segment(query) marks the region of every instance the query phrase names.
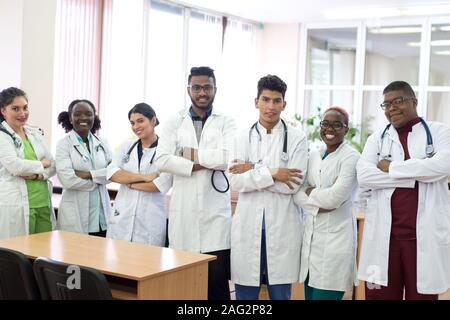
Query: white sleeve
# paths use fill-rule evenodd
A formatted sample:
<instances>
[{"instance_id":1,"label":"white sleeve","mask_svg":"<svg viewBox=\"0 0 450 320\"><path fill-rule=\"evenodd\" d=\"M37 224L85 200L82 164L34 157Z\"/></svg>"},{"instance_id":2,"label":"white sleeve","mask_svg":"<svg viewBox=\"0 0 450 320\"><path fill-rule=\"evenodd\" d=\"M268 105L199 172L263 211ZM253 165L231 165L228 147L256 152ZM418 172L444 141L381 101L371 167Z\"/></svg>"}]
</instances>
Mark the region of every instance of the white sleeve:
<instances>
[{"instance_id":1,"label":"white sleeve","mask_svg":"<svg viewBox=\"0 0 450 320\"><path fill-rule=\"evenodd\" d=\"M376 189L395 188L399 187L404 188L414 188L415 180L407 178L403 179L390 177L388 173L384 172L377 168L377 165L379 161L378 152L378 131L369 137L366 143L362 154L357 163L357 178L360 187L376 190Z\"/></svg>"},{"instance_id":2,"label":"white sleeve","mask_svg":"<svg viewBox=\"0 0 450 320\"><path fill-rule=\"evenodd\" d=\"M0 162L5 169L12 175L17 176L27 176L35 174L44 174L45 170L42 164L39 160L28 160L20 158L17 154L12 138L6 134L0 131Z\"/></svg>"},{"instance_id":3,"label":"white sleeve","mask_svg":"<svg viewBox=\"0 0 450 320\"><path fill-rule=\"evenodd\" d=\"M75 175L75 170L74 170L70 152L71 144L67 139L62 139L58 144L56 150L55 163L56 161L56 170L58 178L63 188L67 189L71 189L81 191L91 191L97 186L92 180L82 179Z\"/></svg>"},{"instance_id":4,"label":"white sleeve","mask_svg":"<svg viewBox=\"0 0 450 320\"><path fill-rule=\"evenodd\" d=\"M310 194L308 202L316 207L329 210L338 208L350 197L356 183L356 164L359 158L358 154L352 154L347 157L343 158L338 177L332 186L325 188L314 188Z\"/></svg>"},{"instance_id":5,"label":"white sleeve","mask_svg":"<svg viewBox=\"0 0 450 320\"><path fill-rule=\"evenodd\" d=\"M172 186L173 179L173 175L168 173L161 173L158 178L154 179L153 182L158 189L161 193L165 194L169 191Z\"/></svg>"},{"instance_id":6,"label":"white sleeve","mask_svg":"<svg viewBox=\"0 0 450 320\"><path fill-rule=\"evenodd\" d=\"M161 137L159 139L155 157L155 164L160 171L187 177L191 176L194 163L191 161L180 156L175 155L177 148L177 131L182 122L178 114L169 120L163 128Z\"/></svg>"},{"instance_id":7,"label":"white sleeve","mask_svg":"<svg viewBox=\"0 0 450 320\"><path fill-rule=\"evenodd\" d=\"M253 169L241 174L230 174L230 181L231 189L238 192L246 192L259 191L275 184L268 167L260 165L255 165L254 169ZM248 137L244 132L235 138L232 150L234 151L230 159L230 167L233 165L232 160L238 160L248 162L249 158L248 159L249 149Z\"/></svg>"},{"instance_id":8,"label":"white sleeve","mask_svg":"<svg viewBox=\"0 0 450 320\"><path fill-rule=\"evenodd\" d=\"M39 135L37 139L41 144L45 152L45 158L49 160L51 163L50 167L44 169L43 176L45 181L46 180L50 178L56 174L56 168L55 161L53 156L45 144L45 143L41 137L39 132L38 135Z\"/></svg>"},{"instance_id":9,"label":"white sleeve","mask_svg":"<svg viewBox=\"0 0 450 320\"><path fill-rule=\"evenodd\" d=\"M289 159L288 163L286 167L288 168L301 170L301 174L303 177L302 182L307 173L308 157L308 149L307 140L304 134L295 146L293 150L290 150ZM277 193L290 194L295 194L299 190L301 185L293 184L294 189L290 189L285 183L277 181L273 185L267 188L267 190L273 192Z\"/></svg>"},{"instance_id":10,"label":"white sleeve","mask_svg":"<svg viewBox=\"0 0 450 320\"><path fill-rule=\"evenodd\" d=\"M198 154L199 164L206 168L214 170L226 170L227 168L229 155L233 144L234 138L236 131L236 125L234 120L230 117L224 116L223 126L217 134L217 139L221 139L221 143L217 143L223 147L216 149L199 149Z\"/></svg>"},{"instance_id":11,"label":"white sleeve","mask_svg":"<svg viewBox=\"0 0 450 320\"><path fill-rule=\"evenodd\" d=\"M426 183L432 183L447 178L450 174L450 128L444 127L440 127L438 132L433 133L435 153L431 158L419 159L409 159L405 161L392 161L389 168L389 176L392 178L409 178Z\"/></svg>"},{"instance_id":12,"label":"white sleeve","mask_svg":"<svg viewBox=\"0 0 450 320\"><path fill-rule=\"evenodd\" d=\"M107 166L104 168L94 170L90 170L91 175L92 177L92 181L97 184L101 184L105 185L111 182L109 181L108 176L108 168L107 170L108 163ZM104 150L100 151L100 150L96 152L105 152L105 160L108 161L112 154L109 144L106 139L101 138L101 143L104 149Z\"/></svg>"}]
</instances>

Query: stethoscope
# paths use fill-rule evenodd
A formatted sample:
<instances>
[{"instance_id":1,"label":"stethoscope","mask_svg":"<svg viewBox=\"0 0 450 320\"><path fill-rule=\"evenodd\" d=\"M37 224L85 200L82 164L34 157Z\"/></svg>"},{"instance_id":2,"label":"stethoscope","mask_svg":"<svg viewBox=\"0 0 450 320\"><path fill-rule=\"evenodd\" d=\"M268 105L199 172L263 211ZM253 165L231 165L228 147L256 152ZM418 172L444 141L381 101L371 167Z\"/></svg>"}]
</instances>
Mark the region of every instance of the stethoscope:
<instances>
[{"instance_id":1,"label":"stethoscope","mask_svg":"<svg viewBox=\"0 0 450 320\"><path fill-rule=\"evenodd\" d=\"M6 134L11 137L16 148L19 149L22 147L22 141L19 139L14 135L9 132L3 125L0 125L0 131L5 133Z\"/></svg>"},{"instance_id":2,"label":"stethoscope","mask_svg":"<svg viewBox=\"0 0 450 320\"><path fill-rule=\"evenodd\" d=\"M284 120L282 119L280 119L283 125L284 129L283 145L283 149L280 157L282 161L288 161L289 157L287 151L287 145L288 133L287 126ZM259 141L261 144L262 138L257 125L258 123L259 122L255 122L252 126L249 131L249 143L251 143L251 140L252 130L256 130L257 133L259 138Z\"/></svg>"},{"instance_id":3,"label":"stethoscope","mask_svg":"<svg viewBox=\"0 0 450 320\"><path fill-rule=\"evenodd\" d=\"M105 155L105 158L108 164L111 162L111 158L110 158L108 153L102 144L100 139L97 136L93 135L93 136L101 143L97 145L94 150L98 153L101 148ZM82 153L79 149L79 145L74 145L74 147L77 152L83 160L85 162L89 161L90 159L90 158Z\"/></svg>"},{"instance_id":4,"label":"stethoscope","mask_svg":"<svg viewBox=\"0 0 450 320\"><path fill-rule=\"evenodd\" d=\"M434 154L433 140L432 137L431 132L426 122L421 117L420 120L426 132L427 139L427 143L425 151L428 158L432 157ZM391 125L392 124L388 124L383 131L381 135L381 140L379 152L378 151L377 155L380 156L382 151L383 151L384 138ZM388 154L386 156L382 156L383 159L388 159L392 158L391 152L393 143L391 139L391 143L390 145Z\"/></svg>"},{"instance_id":5,"label":"stethoscope","mask_svg":"<svg viewBox=\"0 0 450 320\"><path fill-rule=\"evenodd\" d=\"M124 155L122 159L122 163L124 163L124 164L129 162L131 153L138 143L140 143L140 139L136 141L135 141L130 147L126 154ZM150 164L152 164L156 154L156 150L155 150L150 161Z\"/></svg>"}]
</instances>

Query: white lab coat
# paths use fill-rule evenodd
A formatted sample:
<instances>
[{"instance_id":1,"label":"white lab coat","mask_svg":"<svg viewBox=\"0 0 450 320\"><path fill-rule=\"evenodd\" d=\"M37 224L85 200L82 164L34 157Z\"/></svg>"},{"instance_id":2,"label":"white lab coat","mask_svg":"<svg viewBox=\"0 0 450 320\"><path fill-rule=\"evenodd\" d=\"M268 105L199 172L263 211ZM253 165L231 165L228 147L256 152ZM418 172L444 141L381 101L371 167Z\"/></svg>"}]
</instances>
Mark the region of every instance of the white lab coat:
<instances>
[{"instance_id":1,"label":"white lab coat","mask_svg":"<svg viewBox=\"0 0 450 320\"><path fill-rule=\"evenodd\" d=\"M173 186L170 203L169 216L169 243L171 248L197 252L209 252L230 249L231 210L230 191L219 193L212 187L211 176L214 170L227 170L229 149L231 149L236 128L234 120L222 114L213 108L211 114L204 125L199 144L197 140L192 120L189 114L189 107L175 114L168 120L163 130L156 153L155 163L161 172L173 173ZM198 149L199 164L209 169L192 172L193 162L177 155L184 146ZM214 178L216 187L220 190L226 190L226 182L221 172L216 172Z\"/></svg>"},{"instance_id":2,"label":"white lab coat","mask_svg":"<svg viewBox=\"0 0 450 320\"><path fill-rule=\"evenodd\" d=\"M369 137L357 167L358 181L361 187L373 190L366 209L361 253L358 270L358 278L370 282L385 286L388 282L388 264L391 221L391 197L396 187L407 188L413 188L417 180L419 184L419 198L417 220L417 289L420 294L437 294L445 292L450 286L450 202L447 183L450 172L450 129L442 124L434 122L427 122L432 135L436 154L430 158L426 157L425 147L427 143L425 129L421 123L414 125L408 137L408 148L411 159L404 161L404 153L396 130L391 126L384 137L383 151L378 155L382 130L377 131ZM392 154L392 160L388 173L384 173L375 166L384 154Z\"/></svg>"},{"instance_id":3,"label":"white lab coat","mask_svg":"<svg viewBox=\"0 0 450 320\"><path fill-rule=\"evenodd\" d=\"M62 139L58 142L56 150L56 169L58 178L62 185L63 189L62 197L58 211L58 229L87 234L89 233L89 192L99 187L101 201L106 220L107 222L111 212L110 198L106 186L109 182L107 179L107 167L111 160L111 150L106 140L101 138L100 140L94 137L93 142L94 147L91 154L94 159L95 167L93 167L89 158L89 154L85 147L81 145L77 138L77 134L72 130ZM92 180L81 179L75 175L75 170L84 171L89 171L92 176Z\"/></svg>"},{"instance_id":4,"label":"white lab coat","mask_svg":"<svg viewBox=\"0 0 450 320\"><path fill-rule=\"evenodd\" d=\"M301 256L301 266L299 282L304 282L309 272L309 286L319 289L339 291L346 291L351 289L356 282L356 245L357 241L356 228L356 221L352 211L352 198L357 185L356 172L356 164L360 156L357 151L344 142L324 159L322 159L326 149L312 151L309 158L307 179L301 189L294 197L295 203L305 211L305 222ZM330 209L336 209L327 213L318 213L319 208ZM309 187L316 187L307 197L305 190Z\"/></svg>"},{"instance_id":5,"label":"white lab coat","mask_svg":"<svg viewBox=\"0 0 450 320\"><path fill-rule=\"evenodd\" d=\"M21 144L20 148L16 148L12 138L5 133L0 132L0 234L0 238L6 238L16 236L25 235L29 233L29 207L28 194L25 180L19 176L38 174L42 174L47 181L48 185L50 200L51 205L52 185L48 179L55 174L55 163L51 154L45 145L40 132L36 129L26 126L24 128L28 139L32 145L38 159L46 158L51 161L51 166L45 169L39 160L24 160L24 148L22 140L4 120L2 124ZM57 224L53 210L50 216L53 230Z\"/></svg>"},{"instance_id":6,"label":"white lab coat","mask_svg":"<svg viewBox=\"0 0 450 320\"><path fill-rule=\"evenodd\" d=\"M244 130L236 137L234 154L231 160L236 159L248 162L255 163L255 168L244 173L231 175L231 185L233 190L239 192L239 197L232 223L231 250L231 279L237 284L249 286L260 286L260 260L263 214L265 218L265 225L268 277L270 285L294 283L298 280L300 261L300 253L302 237L302 218L293 200L293 196L300 187L294 183L294 190L289 189L287 185L278 181L274 181L268 169L283 167L300 169L305 176L307 168L307 140L304 133L288 125L287 152L289 157L287 162L281 160L283 145L284 130L281 120L272 130L271 135L258 123L258 129L261 135L261 142L255 129L251 130L251 143L249 139L249 129Z\"/></svg>"},{"instance_id":7,"label":"white lab coat","mask_svg":"<svg viewBox=\"0 0 450 320\"><path fill-rule=\"evenodd\" d=\"M172 186L172 174L162 173L153 182L161 192L148 192L130 189L122 183L115 199L113 208L108 225L107 237L116 239L142 243L158 246L164 246L166 235L166 220L167 216L165 210L165 195ZM108 167L107 177L109 180L113 174L120 170L124 170L135 173L147 174L158 171L154 163L150 163L157 148L150 148L144 149L141 161L140 168L138 162L138 147L136 144L132 150L128 162L124 162L124 158L135 141L127 141L122 145L113 162Z\"/></svg>"}]
</instances>

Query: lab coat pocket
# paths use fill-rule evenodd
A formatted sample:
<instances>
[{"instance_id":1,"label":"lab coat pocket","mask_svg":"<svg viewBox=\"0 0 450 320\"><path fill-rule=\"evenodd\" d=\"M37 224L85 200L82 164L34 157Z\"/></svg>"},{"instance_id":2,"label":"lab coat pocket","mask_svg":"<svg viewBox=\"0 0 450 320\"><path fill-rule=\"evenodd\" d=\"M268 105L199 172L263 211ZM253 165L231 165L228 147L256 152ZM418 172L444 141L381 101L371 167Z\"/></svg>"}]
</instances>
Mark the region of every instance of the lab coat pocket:
<instances>
[{"instance_id":1,"label":"lab coat pocket","mask_svg":"<svg viewBox=\"0 0 450 320\"><path fill-rule=\"evenodd\" d=\"M435 221L436 225L436 234L439 246L440 245L449 245L450 243L450 204L440 206L437 211L438 213Z\"/></svg>"}]
</instances>

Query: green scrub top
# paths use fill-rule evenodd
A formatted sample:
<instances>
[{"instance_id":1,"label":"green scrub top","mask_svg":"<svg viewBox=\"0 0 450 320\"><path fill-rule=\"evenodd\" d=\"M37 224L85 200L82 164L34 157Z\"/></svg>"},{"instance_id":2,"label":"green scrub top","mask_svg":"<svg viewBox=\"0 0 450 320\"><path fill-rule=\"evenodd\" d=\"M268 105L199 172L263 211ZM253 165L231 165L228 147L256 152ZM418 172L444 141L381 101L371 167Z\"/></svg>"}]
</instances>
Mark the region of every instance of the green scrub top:
<instances>
[{"instance_id":1,"label":"green scrub top","mask_svg":"<svg viewBox=\"0 0 450 320\"><path fill-rule=\"evenodd\" d=\"M28 193L29 208L35 208L50 207L50 201L47 181L43 180L26 180L25 179ZM28 139L23 140L24 146L24 151L25 159L30 160L38 160L32 145Z\"/></svg>"}]
</instances>

